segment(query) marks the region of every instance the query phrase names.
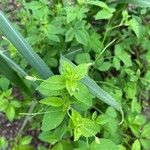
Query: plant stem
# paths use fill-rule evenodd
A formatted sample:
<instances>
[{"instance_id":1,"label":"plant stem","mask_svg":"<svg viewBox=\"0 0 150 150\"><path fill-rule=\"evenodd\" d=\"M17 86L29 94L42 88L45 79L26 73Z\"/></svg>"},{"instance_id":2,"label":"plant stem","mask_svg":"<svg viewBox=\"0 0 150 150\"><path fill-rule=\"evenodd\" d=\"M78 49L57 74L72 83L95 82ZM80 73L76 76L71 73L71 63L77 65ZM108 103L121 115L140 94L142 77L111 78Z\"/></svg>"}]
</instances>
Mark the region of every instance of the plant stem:
<instances>
[{"instance_id":1,"label":"plant stem","mask_svg":"<svg viewBox=\"0 0 150 150\"><path fill-rule=\"evenodd\" d=\"M108 43L98 55L93 63L94 65L96 63L100 56L104 53L106 49L116 41L116 39L114 39L109 43Z\"/></svg>"},{"instance_id":2,"label":"plant stem","mask_svg":"<svg viewBox=\"0 0 150 150\"><path fill-rule=\"evenodd\" d=\"M19 131L18 132L17 137L18 135L18 139L20 137L27 123L30 119L30 116L27 116L24 121ZM34 100L33 102L32 100L32 103L30 107L28 112L29 114L32 113L37 103L38 102Z\"/></svg>"}]
</instances>

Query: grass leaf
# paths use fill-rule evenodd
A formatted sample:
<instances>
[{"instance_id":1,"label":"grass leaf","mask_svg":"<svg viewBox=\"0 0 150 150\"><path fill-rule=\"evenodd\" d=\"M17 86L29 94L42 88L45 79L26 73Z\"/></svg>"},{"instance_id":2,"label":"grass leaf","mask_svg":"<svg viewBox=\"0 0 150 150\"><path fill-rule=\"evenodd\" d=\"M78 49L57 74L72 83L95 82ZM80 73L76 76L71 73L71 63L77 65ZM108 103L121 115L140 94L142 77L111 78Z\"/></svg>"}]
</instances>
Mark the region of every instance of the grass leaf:
<instances>
[{"instance_id":1,"label":"grass leaf","mask_svg":"<svg viewBox=\"0 0 150 150\"><path fill-rule=\"evenodd\" d=\"M150 7L150 0L119 0L115 2L122 3L129 3L137 5L143 7Z\"/></svg>"},{"instance_id":2,"label":"grass leaf","mask_svg":"<svg viewBox=\"0 0 150 150\"><path fill-rule=\"evenodd\" d=\"M11 24L2 12L1 10L0 13L0 29L3 34L16 48L26 60L44 79L48 78L48 77L53 75L52 71L51 71L45 63L34 51L31 47L26 41L23 37Z\"/></svg>"}]
</instances>

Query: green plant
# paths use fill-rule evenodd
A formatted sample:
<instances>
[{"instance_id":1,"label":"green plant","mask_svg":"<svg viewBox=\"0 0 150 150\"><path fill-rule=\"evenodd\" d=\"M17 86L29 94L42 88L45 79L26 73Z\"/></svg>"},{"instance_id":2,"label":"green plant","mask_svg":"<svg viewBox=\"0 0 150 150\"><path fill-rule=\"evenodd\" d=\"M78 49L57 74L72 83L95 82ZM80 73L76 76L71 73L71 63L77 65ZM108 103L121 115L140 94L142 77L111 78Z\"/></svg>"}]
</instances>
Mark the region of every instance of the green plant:
<instances>
[{"instance_id":1,"label":"green plant","mask_svg":"<svg viewBox=\"0 0 150 150\"><path fill-rule=\"evenodd\" d=\"M49 146L40 144L36 148L40 150L44 149L61 150L65 149L88 150L110 149L115 150L146 150L150 149L149 140L150 125L149 121L143 113L143 110L149 106L150 74L150 48L149 44L150 28L148 20L149 18L149 0L117 0L113 1L109 0L98 1L94 0L60 1L36 0L25 0L17 2L23 6L14 12L15 16L19 21L16 26L17 31L0 11L0 29L3 35L1 44L0 59L1 68L0 73L9 79L11 83L5 78L0 78L0 84L2 99L0 102L9 101L12 97L7 90L13 86L12 82L16 84L24 91L24 99L28 99L27 105L25 101L21 102L24 108L20 107L20 115L25 115L26 117L21 127L15 140L14 149L19 149L24 146L32 149L31 137L27 138L26 144L21 144L20 140L24 134L24 129L32 129L36 130L41 129L39 136L40 140L50 145ZM32 95L37 87L40 96L34 96ZM31 104L28 112L23 111ZM26 37L24 39L17 30L18 30ZM23 80L24 78L30 80L32 81ZM27 124L28 120L32 123ZM40 103L36 102L40 99Z\"/></svg>"},{"instance_id":2,"label":"green plant","mask_svg":"<svg viewBox=\"0 0 150 150\"><path fill-rule=\"evenodd\" d=\"M2 150L7 148L8 144L7 140L3 137L0 137L0 147Z\"/></svg>"},{"instance_id":3,"label":"green plant","mask_svg":"<svg viewBox=\"0 0 150 150\"><path fill-rule=\"evenodd\" d=\"M13 121L14 117L15 119L16 109L21 107L21 105L19 101L15 100L15 98L11 95L12 93L12 89L9 89L9 90L1 92L0 99L0 111L4 112L9 120L9 121Z\"/></svg>"}]
</instances>

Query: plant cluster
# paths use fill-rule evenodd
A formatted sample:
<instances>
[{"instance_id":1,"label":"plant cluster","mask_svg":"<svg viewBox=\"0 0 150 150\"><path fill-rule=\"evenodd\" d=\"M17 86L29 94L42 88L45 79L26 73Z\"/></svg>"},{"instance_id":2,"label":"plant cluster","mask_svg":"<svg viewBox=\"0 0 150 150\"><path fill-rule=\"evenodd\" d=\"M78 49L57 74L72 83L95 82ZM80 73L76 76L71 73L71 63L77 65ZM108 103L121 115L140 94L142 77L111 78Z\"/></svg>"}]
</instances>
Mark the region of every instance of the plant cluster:
<instances>
[{"instance_id":1,"label":"plant cluster","mask_svg":"<svg viewBox=\"0 0 150 150\"><path fill-rule=\"evenodd\" d=\"M33 130L37 130L38 138L44 144L37 144L36 149L41 150L51 149L54 150L150 150L150 123L148 118L144 113L144 109L150 106L149 102L150 80L150 24L149 19L150 9L150 4L149 0L86 0L79 0L75 1L71 0L55 0L51 1L47 0L18 0L17 10L13 14L7 13L10 19L16 24L14 28L1 11L0 14L0 29L1 33L0 54L0 110L12 124L15 119L25 118L19 131L12 141L8 141L4 136L0 137L0 149L6 149L9 147L14 150L31 150L35 148L32 143L36 137L27 135L24 131ZM23 97L21 101L14 96L12 91L15 85L21 89ZM2 5L7 5L7 1L3 1Z\"/></svg>"}]
</instances>

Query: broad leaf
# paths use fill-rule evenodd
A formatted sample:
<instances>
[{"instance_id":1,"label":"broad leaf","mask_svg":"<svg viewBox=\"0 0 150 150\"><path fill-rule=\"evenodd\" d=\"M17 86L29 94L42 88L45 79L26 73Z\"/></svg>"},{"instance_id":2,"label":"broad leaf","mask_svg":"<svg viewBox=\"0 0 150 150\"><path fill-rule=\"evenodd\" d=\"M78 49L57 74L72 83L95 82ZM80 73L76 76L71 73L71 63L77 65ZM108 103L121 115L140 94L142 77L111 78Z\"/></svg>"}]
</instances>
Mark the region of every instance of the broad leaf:
<instances>
[{"instance_id":1,"label":"broad leaf","mask_svg":"<svg viewBox=\"0 0 150 150\"><path fill-rule=\"evenodd\" d=\"M59 97L47 97L47 98L40 100L40 103L50 106L58 107L62 105L63 103L62 99Z\"/></svg>"},{"instance_id":2,"label":"broad leaf","mask_svg":"<svg viewBox=\"0 0 150 150\"><path fill-rule=\"evenodd\" d=\"M54 129L61 124L65 116L65 112L66 113L63 109L62 107L50 107L47 109L42 121L42 125L41 129L44 131L49 131L53 129Z\"/></svg>"}]
</instances>

